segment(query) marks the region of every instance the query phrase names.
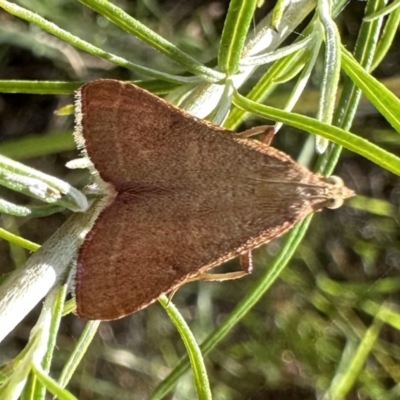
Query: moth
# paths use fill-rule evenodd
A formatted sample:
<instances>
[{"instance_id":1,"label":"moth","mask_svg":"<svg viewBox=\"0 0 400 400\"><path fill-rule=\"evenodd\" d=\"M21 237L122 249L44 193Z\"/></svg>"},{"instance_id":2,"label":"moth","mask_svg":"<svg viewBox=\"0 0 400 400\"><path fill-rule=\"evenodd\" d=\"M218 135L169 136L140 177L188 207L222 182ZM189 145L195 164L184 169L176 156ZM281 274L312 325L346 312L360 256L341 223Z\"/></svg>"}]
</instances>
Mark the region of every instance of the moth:
<instances>
[{"instance_id":1,"label":"moth","mask_svg":"<svg viewBox=\"0 0 400 400\"><path fill-rule=\"evenodd\" d=\"M281 235L306 216L325 207L337 207L347 198L355 194L338 178L326 177L313 173L293 160L287 155L262 142L239 137L233 132L194 117L139 87L119 81L106 79L91 82L81 87L76 93L76 142L92 163L95 180L106 195L102 203L103 209L79 250L75 280L75 292L78 316L88 319L111 320L120 318L146 307L163 294L172 292L184 283L198 279L219 280L238 278L251 271L250 251ZM241 257L243 270L225 274L208 274L209 270L235 257Z\"/></svg>"}]
</instances>

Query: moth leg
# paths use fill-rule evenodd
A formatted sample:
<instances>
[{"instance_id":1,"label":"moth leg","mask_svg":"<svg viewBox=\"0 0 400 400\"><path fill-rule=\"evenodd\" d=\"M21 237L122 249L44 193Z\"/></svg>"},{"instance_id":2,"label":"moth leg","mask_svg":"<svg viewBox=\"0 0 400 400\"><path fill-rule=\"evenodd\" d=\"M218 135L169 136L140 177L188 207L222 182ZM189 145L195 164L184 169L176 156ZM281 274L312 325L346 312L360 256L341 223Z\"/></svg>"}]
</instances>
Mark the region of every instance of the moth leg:
<instances>
[{"instance_id":1,"label":"moth leg","mask_svg":"<svg viewBox=\"0 0 400 400\"><path fill-rule=\"evenodd\" d=\"M206 273L200 274L193 278L191 278L185 281L185 283L190 282L201 280L204 281L223 281L242 278L243 277L249 274L247 272L243 270L244 271L238 271L225 273L215 274L208 274Z\"/></svg>"},{"instance_id":2,"label":"moth leg","mask_svg":"<svg viewBox=\"0 0 400 400\"><path fill-rule=\"evenodd\" d=\"M255 135L261 134L265 135L261 141L265 144L270 145L276 132L274 126L268 125L264 125L260 126L254 127L238 134L236 136L240 138L248 138Z\"/></svg>"},{"instance_id":3,"label":"moth leg","mask_svg":"<svg viewBox=\"0 0 400 400\"><path fill-rule=\"evenodd\" d=\"M242 271L238 271L225 273L215 274L202 273L192 278L187 279L184 283L186 283L200 280L207 281L222 281L242 278L243 277L251 273L253 268L252 263L252 252L247 252L239 256L239 260L241 265Z\"/></svg>"},{"instance_id":4,"label":"moth leg","mask_svg":"<svg viewBox=\"0 0 400 400\"><path fill-rule=\"evenodd\" d=\"M271 143L275 135L276 131L274 126L270 126L269 129L265 130L264 135L265 135L263 139L262 140L263 143L269 146Z\"/></svg>"},{"instance_id":5,"label":"moth leg","mask_svg":"<svg viewBox=\"0 0 400 400\"><path fill-rule=\"evenodd\" d=\"M239 260L241 265L242 270L233 272L226 273L214 274L202 273L194 277L189 278L184 281L177 287L171 291L168 295L168 304L172 299L172 298L180 287L187 283L198 281L222 281L242 278L243 277L251 273L253 269L252 260L252 255L251 251L250 251L239 256Z\"/></svg>"},{"instance_id":6,"label":"moth leg","mask_svg":"<svg viewBox=\"0 0 400 400\"><path fill-rule=\"evenodd\" d=\"M170 302L171 302L173 297L178 290L182 285L179 286L171 291L167 296L168 300L167 307L169 306ZM186 283L185 281L184 283Z\"/></svg>"}]
</instances>

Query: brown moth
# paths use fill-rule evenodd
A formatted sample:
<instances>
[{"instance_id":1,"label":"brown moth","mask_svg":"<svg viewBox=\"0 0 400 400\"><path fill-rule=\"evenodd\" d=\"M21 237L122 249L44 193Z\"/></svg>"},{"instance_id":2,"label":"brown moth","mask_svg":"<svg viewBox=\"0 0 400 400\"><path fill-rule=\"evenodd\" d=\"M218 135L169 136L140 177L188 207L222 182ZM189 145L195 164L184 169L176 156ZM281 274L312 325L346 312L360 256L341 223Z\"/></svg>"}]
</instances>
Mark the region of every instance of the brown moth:
<instances>
[{"instance_id":1,"label":"brown moth","mask_svg":"<svg viewBox=\"0 0 400 400\"><path fill-rule=\"evenodd\" d=\"M78 316L89 319L110 320L120 318L146 307L162 294L172 292L185 282L198 279L220 280L240 277L251 270L249 251L281 235L306 216L323 208L336 206L354 193L343 185L340 179L328 178L312 173L283 153L263 143L254 140L238 138L233 132L194 117L141 88L115 80L98 80L82 86L77 93L77 116L76 141L90 159L101 179L96 178L102 189L107 192L106 205L79 250L75 282L75 292ZM245 267L243 272L210 275L206 271L239 255L242 259Z\"/></svg>"}]
</instances>

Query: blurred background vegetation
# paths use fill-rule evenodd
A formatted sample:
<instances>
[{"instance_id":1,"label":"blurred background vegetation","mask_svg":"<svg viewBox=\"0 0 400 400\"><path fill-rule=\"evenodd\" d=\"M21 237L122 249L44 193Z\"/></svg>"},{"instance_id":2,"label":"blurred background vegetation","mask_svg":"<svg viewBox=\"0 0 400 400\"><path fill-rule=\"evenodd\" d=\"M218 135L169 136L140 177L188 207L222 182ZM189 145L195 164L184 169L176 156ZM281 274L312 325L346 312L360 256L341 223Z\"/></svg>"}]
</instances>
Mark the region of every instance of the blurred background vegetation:
<instances>
[{"instance_id":1,"label":"blurred background vegetation","mask_svg":"<svg viewBox=\"0 0 400 400\"><path fill-rule=\"evenodd\" d=\"M380 305L391 309L393 324L379 326L377 337L369 343L371 347L346 395L347 399L396 399L400 397L399 344L400 298L399 178L356 154L344 151L335 172L360 195L338 210L326 210L316 215L306 237L278 281L214 350L204 357L214 399L314 399L324 393L338 375L338 371L354 362L361 341L365 336ZM123 320L102 323L95 338L67 388L80 399L146 399L186 353L178 333L161 306L157 303ZM54 111L73 102L73 96L0 93L0 153L82 188L89 180L87 172L66 169L65 163L79 156L72 139L73 121L72 116L56 116ZM31 24L0 10L0 80L87 81L103 77L125 80L144 79L132 72L75 49ZM198 1L114 0L115 4L198 60L208 65L215 65L219 42L229 1ZM173 74L182 73L181 67L132 36L123 32L105 18L73 0L18 0L20 4L93 44L145 66ZM173 300L200 344L219 325L251 287L279 249L284 239L280 238L256 251L254 274L241 280L222 283L189 283L175 294ZM400 138L380 114L364 99L361 103L352 127L353 132L378 144L395 154L399 154ZM18 218L1 215L1 226L39 244L45 242L70 214L66 211L42 218ZM56 379L86 322L71 314L62 319L50 375ZM365 1L350 1L335 21L345 47L352 52L365 11ZM40 305L0 344L0 365L8 361L23 350L40 311ZM400 36L398 32L393 45L374 75L395 93L400 93ZM296 158L305 147L312 153L312 144L306 133L284 126L272 144ZM315 117L318 106L321 58L308 86L296 107L297 112ZM0 274L21 266L30 253L3 240L0 244ZM186 373L166 399L189 399L195 397L191 373ZM287 82L267 99L266 103L278 107L291 90L292 82ZM0 187L0 196L18 204L31 204L33 200ZM265 0L256 11L254 25L272 9L276 2ZM261 68L242 88L243 94L251 88L265 69ZM252 117L240 130L266 122ZM231 270L240 268L236 260L218 270ZM298 31L310 21L311 14ZM295 31L287 42L296 37Z\"/></svg>"}]
</instances>

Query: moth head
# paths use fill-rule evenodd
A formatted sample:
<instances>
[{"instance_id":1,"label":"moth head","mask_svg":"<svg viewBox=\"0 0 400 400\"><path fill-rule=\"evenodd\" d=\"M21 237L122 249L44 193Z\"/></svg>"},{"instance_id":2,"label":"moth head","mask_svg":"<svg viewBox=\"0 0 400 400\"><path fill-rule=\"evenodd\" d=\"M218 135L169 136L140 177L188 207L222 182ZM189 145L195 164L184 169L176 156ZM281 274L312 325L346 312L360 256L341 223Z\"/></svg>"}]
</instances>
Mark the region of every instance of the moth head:
<instances>
[{"instance_id":1,"label":"moth head","mask_svg":"<svg viewBox=\"0 0 400 400\"><path fill-rule=\"evenodd\" d=\"M340 177L336 176L330 176L324 178L325 182L329 185L329 198L325 206L330 209L334 209L338 208L342 206L345 199L354 196L355 193L353 191L346 187L343 181Z\"/></svg>"}]
</instances>

